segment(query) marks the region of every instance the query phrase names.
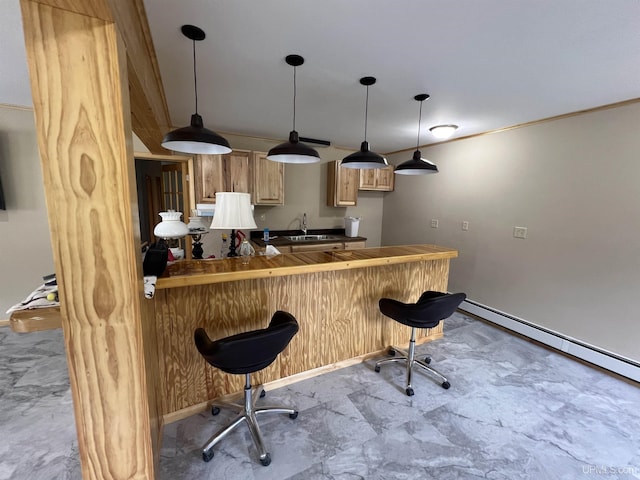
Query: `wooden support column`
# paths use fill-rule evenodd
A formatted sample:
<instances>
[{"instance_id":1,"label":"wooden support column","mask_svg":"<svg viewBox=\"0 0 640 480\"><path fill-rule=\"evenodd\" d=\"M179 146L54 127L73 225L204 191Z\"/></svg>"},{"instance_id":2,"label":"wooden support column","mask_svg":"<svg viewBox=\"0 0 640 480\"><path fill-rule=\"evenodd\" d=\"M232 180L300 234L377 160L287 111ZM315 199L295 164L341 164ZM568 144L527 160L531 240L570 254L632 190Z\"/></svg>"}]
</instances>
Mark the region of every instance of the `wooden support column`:
<instances>
[{"instance_id":1,"label":"wooden support column","mask_svg":"<svg viewBox=\"0 0 640 480\"><path fill-rule=\"evenodd\" d=\"M154 376L147 373L146 349L154 348L144 341L150 322L145 321L152 312L143 302L134 165L131 143L131 118L124 44L115 23L108 18L109 5L99 0L51 2L53 6L30 0L21 0L25 36L54 257L61 299L63 326L78 435L83 479L153 479L159 428ZM96 9L77 13L72 6L81 4Z\"/></svg>"}]
</instances>

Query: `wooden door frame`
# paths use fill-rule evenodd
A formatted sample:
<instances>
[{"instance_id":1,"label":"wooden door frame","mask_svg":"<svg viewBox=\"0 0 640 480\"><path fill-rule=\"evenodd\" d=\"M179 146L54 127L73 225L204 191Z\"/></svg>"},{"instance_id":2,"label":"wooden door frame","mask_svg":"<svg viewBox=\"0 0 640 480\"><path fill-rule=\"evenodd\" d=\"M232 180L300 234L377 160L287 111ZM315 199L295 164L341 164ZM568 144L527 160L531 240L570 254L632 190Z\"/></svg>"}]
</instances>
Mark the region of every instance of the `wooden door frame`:
<instances>
[{"instance_id":1,"label":"wooden door frame","mask_svg":"<svg viewBox=\"0 0 640 480\"><path fill-rule=\"evenodd\" d=\"M135 160L148 160L162 162L171 162L180 164L182 168L182 172L184 199L184 203L183 222L188 223L191 210L196 208L194 182L194 160L193 156L177 155L162 155L145 152L134 152L134 156ZM188 237L185 243L185 259L192 259L192 243Z\"/></svg>"}]
</instances>

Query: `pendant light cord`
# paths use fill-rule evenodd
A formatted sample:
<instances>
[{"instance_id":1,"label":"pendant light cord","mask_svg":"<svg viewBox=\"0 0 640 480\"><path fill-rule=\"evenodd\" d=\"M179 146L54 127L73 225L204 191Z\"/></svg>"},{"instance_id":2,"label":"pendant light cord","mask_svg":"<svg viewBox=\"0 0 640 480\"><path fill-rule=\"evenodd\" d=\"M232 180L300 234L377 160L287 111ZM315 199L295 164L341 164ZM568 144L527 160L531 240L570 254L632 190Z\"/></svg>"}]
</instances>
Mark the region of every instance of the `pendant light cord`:
<instances>
[{"instance_id":1,"label":"pendant light cord","mask_svg":"<svg viewBox=\"0 0 640 480\"><path fill-rule=\"evenodd\" d=\"M195 40L193 40L193 62L194 80L195 102L195 113L198 114L198 98L197 83L196 62Z\"/></svg>"},{"instance_id":2,"label":"pendant light cord","mask_svg":"<svg viewBox=\"0 0 640 480\"><path fill-rule=\"evenodd\" d=\"M365 114L365 121L364 138L365 143L367 140L367 131L368 111L368 107L369 89L369 85L366 85L366 95Z\"/></svg>"},{"instance_id":3,"label":"pendant light cord","mask_svg":"<svg viewBox=\"0 0 640 480\"><path fill-rule=\"evenodd\" d=\"M293 131L297 130L296 129L295 127L296 125L296 98L297 94L296 83L296 71L297 67L295 66L294 65L293 86L293 93L294 91L293 100Z\"/></svg>"},{"instance_id":4,"label":"pendant light cord","mask_svg":"<svg viewBox=\"0 0 640 480\"><path fill-rule=\"evenodd\" d=\"M421 127L421 121L422 109L423 101L420 101L419 118L418 132L417 139L416 150L419 150L420 137Z\"/></svg>"}]
</instances>

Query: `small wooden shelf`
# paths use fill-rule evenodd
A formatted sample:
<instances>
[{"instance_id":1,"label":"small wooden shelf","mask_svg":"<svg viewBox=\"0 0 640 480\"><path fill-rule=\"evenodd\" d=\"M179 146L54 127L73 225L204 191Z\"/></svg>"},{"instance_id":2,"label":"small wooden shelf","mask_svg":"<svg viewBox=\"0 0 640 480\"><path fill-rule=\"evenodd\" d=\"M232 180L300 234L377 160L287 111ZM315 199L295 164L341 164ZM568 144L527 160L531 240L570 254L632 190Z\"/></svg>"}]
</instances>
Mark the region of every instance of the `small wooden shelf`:
<instances>
[{"instance_id":1,"label":"small wooden shelf","mask_svg":"<svg viewBox=\"0 0 640 480\"><path fill-rule=\"evenodd\" d=\"M14 311L11 315L9 320L11 328L14 332L24 333L61 328L61 318L60 307L48 307L46 308L30 309Z\"/></svg>"}]
</instances>

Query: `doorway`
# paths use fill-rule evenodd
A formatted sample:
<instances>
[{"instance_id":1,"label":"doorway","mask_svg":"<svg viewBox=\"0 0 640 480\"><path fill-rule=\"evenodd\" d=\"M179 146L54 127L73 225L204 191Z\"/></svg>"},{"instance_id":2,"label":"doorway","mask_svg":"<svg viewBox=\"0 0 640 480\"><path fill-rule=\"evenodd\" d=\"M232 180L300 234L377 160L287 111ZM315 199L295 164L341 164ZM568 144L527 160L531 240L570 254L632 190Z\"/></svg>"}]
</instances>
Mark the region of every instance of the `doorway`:
<instances>
[{"instance_id":1,"label":"doorway","mask_svg":"<svg viewBox=\"0 0 640 480\"><path fill-rule=\"evenodd\" d=\"M134 153L141 242L142 249L156 241L153 231L156 224L160 221L159 212L170 210L178 211L183 213L182 219L186 224L195 200L191 179L193 168L193 157L156 155L144 153ZM184 248L186 259L191 258L191 239L187 237L178 241L180 248Z\"/></svg>"}]
</instances>

